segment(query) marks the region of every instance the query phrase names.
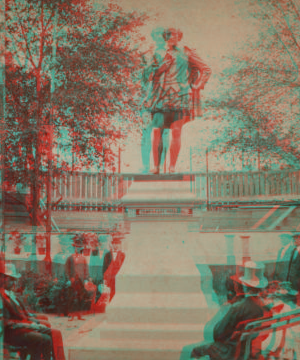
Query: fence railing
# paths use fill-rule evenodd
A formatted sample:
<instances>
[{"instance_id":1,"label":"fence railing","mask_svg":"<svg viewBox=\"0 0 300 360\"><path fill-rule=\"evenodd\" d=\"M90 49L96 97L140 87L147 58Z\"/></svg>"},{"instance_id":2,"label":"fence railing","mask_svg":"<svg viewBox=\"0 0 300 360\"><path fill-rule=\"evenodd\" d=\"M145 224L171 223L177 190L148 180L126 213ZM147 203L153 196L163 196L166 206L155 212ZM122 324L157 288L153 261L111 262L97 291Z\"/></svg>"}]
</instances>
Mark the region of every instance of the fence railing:
<instances>
[{"instance_id":1,"label":"fence railing","mask_svg":"<svg viewBox=\"0 0 300 360\"><path fill-rule=\"evenodd\" d=\"M203 197L207 196L207 187L210 200L217 199L242 198L249 197L255 197L259 196L266 197L278 197L282 196L297 197L300 195L300 170L279 170L281 171L259 172L248 172L232 173L228 172L216 173L208 173L208 183L206 174L195 174L193 190L197 197L203 198Z\"/></svg>"},{"instance_id":2,"label":"fence railing","mask_svg":"<svg viewBox=\"0 0 300 360\"><path fill-rule=\"evenodd\" d=\"M53 199L62 197L63 201L78 202L76 201L105 202L114 202L122 198L127 193L132 181L131 177L122 175L102 174L92 174L80 172L76 173L66 174L60 178L56 178L54 181L53 192Z\"/></svg>"},{"instance_id":3,"label":"fence railing","mask_svg":"<svg viewBox=\"0 0 300 360\"><path fill-rule=\"evenodd\" d=\"M179 180L191 182L189 188L191 193L195 194L195 198L201 200L224 200L263 197L277 198L282 196L288 199L300 199L300 170L291 169L289 170L251 172L223 172L197 173L189 173L174 175L160 175L158 178L152 175L92 173L80 172L66 173L59 178L55 178L54 182L52 198L53 200L61 198L62 202L77 203L115 203L122 199L123 196L127 194L133 181L170 180Z\"/></svg>"}]
</instances>

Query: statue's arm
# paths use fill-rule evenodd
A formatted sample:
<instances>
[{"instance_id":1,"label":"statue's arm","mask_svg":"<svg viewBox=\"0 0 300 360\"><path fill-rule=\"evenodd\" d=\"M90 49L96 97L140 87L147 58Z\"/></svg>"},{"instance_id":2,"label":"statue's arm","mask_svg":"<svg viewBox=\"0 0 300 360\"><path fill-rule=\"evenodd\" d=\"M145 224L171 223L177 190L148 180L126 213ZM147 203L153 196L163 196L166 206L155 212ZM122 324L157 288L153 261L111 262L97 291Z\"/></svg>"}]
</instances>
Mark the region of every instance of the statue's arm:
<instances>
[{"instance_id":1,"label":"statue's arm","mask_svg":"<svg viewBox=\"0 0 300 360\"><path fill-rule=\"evenodd\" d=\"M210 67L195 53L195 51L185 47L185 52L187 53L188 57L189 65L192 73L191 80L191 87L194 89L204 89L205 84L207 83L211 75L212 71Z\"/></svg>"}]
</instances>

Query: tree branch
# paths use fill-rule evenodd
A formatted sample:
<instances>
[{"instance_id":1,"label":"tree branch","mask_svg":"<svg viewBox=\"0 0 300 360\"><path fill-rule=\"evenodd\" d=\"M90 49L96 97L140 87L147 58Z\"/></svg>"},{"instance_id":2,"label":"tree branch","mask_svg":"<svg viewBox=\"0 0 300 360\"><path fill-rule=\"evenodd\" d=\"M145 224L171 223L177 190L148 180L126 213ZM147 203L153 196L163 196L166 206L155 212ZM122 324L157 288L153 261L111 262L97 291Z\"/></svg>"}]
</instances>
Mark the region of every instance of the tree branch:
<instances>
[{"instance_id":1,"label":"tree branch","mask_svg":"<svg viewBox=\"0 0 300 360\"><path fill-rule=\"evenodd\" d=\"M44 22L44 3L45 2L41 1L41 13L40 17L41 23L41 37L40 41L39 56L38 69L41 69L43 59L44 45L44 37L45 33Z\"/></svg>"},{"instance_id":2,"label":"tree branch","mask_svg":"<svg viewBox=\"0 0 300 360\"><path fill-rule=\"evenodd\" d=\"M17 52L16 46L15 41L16 43L16 40L14 36L8 32L7 31L7 35L12 39L13 49L15 52L17 62L20 67L21 67L21 62Z\"/></svg>"},{"instance_id":3,"label":"tree branch","mask_svg":"<svg viewBox=\"0 0 300 360\"><path fill-rule=\"evenodd\" d=\"M278 4L277 3L274 5L273 1L267 0L268 6L272 13L272 18L271 20L269 14L265 14L271 22L272 26L285 48L295 68L297 73L296 78L291 82L295 82L299 76L299 66L300 52L300 48L295 38L284 17L283 10L278 8ZM293 47L293 44L296 48L291 51L290 47ZM275 12L277 11L279 11L279 14Z\"/></svg>"},{"instance_id":4,"label":"tree branch","mask_svg":"<svg viewBox=\"0 0 300 360\"><path fill-rule=\"evenodd\" d=\"M19 24L21 28L22 35L25 42L25 45L28 52L30 61L32 65L34 68L35 69L37 68L33 60L32 54L31 54L27 39L27 37L25 35L25 31L22 25L22 21L21 20L18 12L17 7L15 0L14 1L14 2L18 19L19 20Z\"/></svg>"},{"instance_id":5,"label":"tree branch","mask_svg":"<svg viewBox=\"0 0 300 360\"><path fill-rule=\"evenodd\" d=\"M53 18L55 13L55 7L53 7L53 9L49 18L45 26L45 30L47 30L48 26L49 26L50 22Z\"/></svg>"}]
</instances>

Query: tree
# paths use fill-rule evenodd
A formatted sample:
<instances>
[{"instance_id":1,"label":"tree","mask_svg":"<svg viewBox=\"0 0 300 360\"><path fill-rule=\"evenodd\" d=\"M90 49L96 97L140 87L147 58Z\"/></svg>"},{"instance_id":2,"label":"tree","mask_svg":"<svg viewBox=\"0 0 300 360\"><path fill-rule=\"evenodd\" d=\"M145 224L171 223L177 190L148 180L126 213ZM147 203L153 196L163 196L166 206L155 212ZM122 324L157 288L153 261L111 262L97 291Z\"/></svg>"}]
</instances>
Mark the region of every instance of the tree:
<instances>
[{"instance_id":1,"label":"tree","mask_svg":"<svg viewBox=\"0 0 300 360\"><path fill-rule=\"evenodd\" d=\"M5 30L4 2L2 1L0 4L0 39L0 233L0 239L2 243L1 248L4 248L5 235L4 222L4 163L3 159L4 151L4 143L5 129L4 114L5 92L4 84L5 68L4 47L5 49L5 38L4 34ZM2 261L2 255L4 258L4 253L1 249L1 254L0 256Z\"/></svg>"},{"instance_id":2,"label":"tree","mask_svg":"<svg viewBox=\"0 0 300 360\"><path fill-rule=\"evenodd\" d=\"M59 71L64 77L62 86L58 87L54 100L58 109L57 116L58 121L69 130L69 134L73 141L73 149L80 158L80 164L90 167L98 159L104 158L105 163L113 166L114 154L110 146L123 136L122 131L126 125L133 126L133 122L137 122L138 118L134 116L140 97L140 74L144 63L137 47L132 47L132 42L140 41L139 37L134 39L130 34L134 34L137 28L143 24L145 17L134 13L125 13L118 7L111 7L102 12L99 17L84 19L85 28L73 28L68 31L66 42L58 47L57 58L60 67Z\"/></svg>"},{"instance_id":3,"label":"tree","mask_svg":"<svg viewBox=\"0 0 300 360\"><path fill-rule=\"evenodd\" d=\"M257 152L258 159L263 153L265 161L264 167L271 160L269 154L284 166L298 166L300 157L299 96L299 40L300 31L298 10L293 2L289 0L274 1L270 0L251 1L251 16L258 19L260 24L260 30L257 38L253 38L241 49L229 57L230 64L221 76L221 82L232 84L219 97L210 103L215 107L221 109L226 109L228 115L234 125L228 127L225 151L233 147L239 151Z\"/></svg>"},{"instance_id":4,"label":"tree","mask_svg":"<svg viewBox=\"0 0 300 360\"><path fill-rule=\"evenodd\" d=\"M52 125L53 136L56 140L55 147L63 135L62 126L66 128L72 140L73 148L80 158L81 165L89 166L100 156L106 156L111 162L112 153L111 146L121 135L120 126L112 120L112 116L116 117L119 113L126 114L135 110L134 96L139 92L138 77L143 61L136 45L139 36L132 35L147 18L134 12L128 13L114 6L96 12L87 0L6 0L6 123L9 135L5 140L6 154L6 167L12 170L9 180L13 183L23 182L31 187L32 201L32 225L37 226L39 222L39 214L40 191L45 181L45 175L49 169L48 155L51 150L49 139L49 125ZM60 171L69 169L68 164L62 161L55 171L54 176Z\"/></svg>"}]
</instances>

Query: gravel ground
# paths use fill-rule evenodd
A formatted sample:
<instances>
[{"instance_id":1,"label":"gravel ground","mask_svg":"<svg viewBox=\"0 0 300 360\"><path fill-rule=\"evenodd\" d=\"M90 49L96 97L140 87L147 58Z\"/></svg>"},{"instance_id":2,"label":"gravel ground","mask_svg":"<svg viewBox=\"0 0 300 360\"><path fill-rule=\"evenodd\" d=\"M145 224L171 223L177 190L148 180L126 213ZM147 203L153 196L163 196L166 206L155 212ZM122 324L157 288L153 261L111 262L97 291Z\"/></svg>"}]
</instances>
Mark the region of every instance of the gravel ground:
<instances>
[{"instance_id":1,"label":"gravel ground","mask_svg":"<svg viewBox=\"0 0 300 360\"><path fill-rule=\"evenodd\" d=\"M84 335L91 331L105 320L105 314L87 314L83 316L84 320L80 320L76 319L70 322L68 317L57 316L51 314L47 314L49 321L51 324L52 328L59 329L62 334L64 345L66 359L67 357L67 352L69 347L75 345L79 338Z\"/></svg>"}]
</instances>

